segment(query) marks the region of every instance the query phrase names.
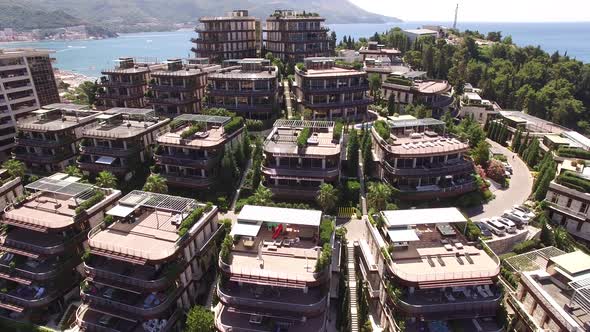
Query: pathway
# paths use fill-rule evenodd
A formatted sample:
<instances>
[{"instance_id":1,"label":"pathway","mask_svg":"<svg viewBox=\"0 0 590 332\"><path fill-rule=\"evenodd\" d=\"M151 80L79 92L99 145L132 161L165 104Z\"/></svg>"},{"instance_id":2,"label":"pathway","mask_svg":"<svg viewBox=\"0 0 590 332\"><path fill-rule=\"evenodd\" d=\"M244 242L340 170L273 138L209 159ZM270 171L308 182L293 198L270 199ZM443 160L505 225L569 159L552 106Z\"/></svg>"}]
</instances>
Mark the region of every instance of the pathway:
<instances>
[{"instance_id":1,"label":"pathway","mask_svg":"<svg viewBox=\"0 0 590 332\"><path fill-rule=\"evenodd\" d=\"M246 176L252 164L252 159L249 159L246 166L244 171L242 173L238 188L237 188L235 193L230 207L229 210L232 211L235 209L235 206L239 197L240 191L246 178Z\"/></svg>"},{"instance_id":2,"label":"pathway","mask_svg":"<svg viewBox=\"0 0 590 332\"><path fill-rule=\"evenodd\" d=\"M347 249L348 280L348 281L350 313L350 322L351 332L358 332L359 330L358 322L357 301L357 291L356 270L354 256L354 246L352 242L349 242Z\"/></svg>"},{"instance_id":3,"label":"pathway","mask_svg":"<svg viewBox=\"0 0 590 332\"><path fill-rule=\"evenodd\" d=\"M292 106L291 93L289 87L288 81L286 80L283 81L284 93L285 103L287 110L287 119L291 119L292 117Z\"/></svg>"},{"instance_id":4,"label":"pathway","mask_svg":"<svg viewBox=\"0 0 590 332\"><path fill-rule=\"evenodd\" d=\"M499 144L490 140L486 140L495 149L501 151L507 157L508 163L513 167L513 173L510 180L509 188L505 189L498 189L494 191L495 198L485 205L465 210L471 219L478 220L484 218L488 218L501 215L505 210L510 209L513 205L524 203L530 195L533 183L533 178L526 164L521 160L517 154L512 152Z\"/></svg>"}]
</instances>

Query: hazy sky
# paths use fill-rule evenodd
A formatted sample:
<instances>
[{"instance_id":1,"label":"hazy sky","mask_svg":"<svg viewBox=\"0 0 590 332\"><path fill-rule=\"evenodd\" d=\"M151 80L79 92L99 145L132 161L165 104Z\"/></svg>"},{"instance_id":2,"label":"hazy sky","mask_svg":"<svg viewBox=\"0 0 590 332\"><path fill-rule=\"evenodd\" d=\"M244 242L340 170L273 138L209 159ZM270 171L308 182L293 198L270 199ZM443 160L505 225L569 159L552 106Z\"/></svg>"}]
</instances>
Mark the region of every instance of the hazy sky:
<instances>
[{"instance_id":1,"label":"hazy sky","mask_svg":"<svg viewBox=\"0 0 590 332\"><path fill-rule=\"evenodd\" d=\"M374 0L349 0L357 5L369 11L399 18L405 21L445 21L449 22L453 20L455 7L458 2L459 5L458 21L497 22L535 22L558 21L563 22L590 21L590 0L584 0L471 0Z\"/></svg>"}]
</instances>

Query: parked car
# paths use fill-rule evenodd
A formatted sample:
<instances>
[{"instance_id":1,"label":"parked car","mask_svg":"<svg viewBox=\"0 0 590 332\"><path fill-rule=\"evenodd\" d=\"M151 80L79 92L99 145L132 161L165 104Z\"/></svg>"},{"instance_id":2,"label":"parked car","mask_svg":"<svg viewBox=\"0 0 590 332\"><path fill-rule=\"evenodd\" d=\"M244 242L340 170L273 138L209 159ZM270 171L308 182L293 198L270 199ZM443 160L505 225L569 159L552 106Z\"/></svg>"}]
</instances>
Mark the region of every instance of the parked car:
<instances>
[{"instance_id":1,"label":"parked car","mask_svg":"<svg viewBox=\"0 0 590 332\"><path fill-rule=\"evenodd\" d=\"M498 221L497 220L489 219L482 219L482 222L485 222L486 226L495 234L499 236L504 236L506 232L506 226Z\"/></svg>"},{"instance_id":2,"label":"parked car","mask_svg":"<svg viewBox=\"0 0 590 332\"><path fill-rule=\"evenodd\" d=\"M523 226L528 224L530 222L531 218L529 217L524 213L520 211L516 210L512 209L514 210L505 210L504 213L503 217L507 218L516 222L520 222Z\"/></svg>"},{"instance_id":3,"label":"parked car","mask_svg":"<svg viewBox=\"0 0 590 332\"><path fill-rule=\"evenodd\" d=\"M507 162L502 162L503 165L505 170L512 175L513 173L513 169L511 165Z\"/></svg>"},{"instance_id":4,"label":"parked car","mask_svg":"<svg viewBox=\"0 0 590 332\"><path fill-rule=\"evenodd\" d=\"M492 233L487 225L483 222L475 222L475 224L480 230L482 235L486 237L491 237L492 235Z\"/></svg>"},{"instance_id":5,"label":"parked car","mask_svg":"<svg viewBox=\"0 0 590 332\"><path fill-rule=\"evenodd\" d=\"M506 232L511 233L516 233L517 226L516 225L513 221L507 218L503 217L497 217L496 220L506 226Z\"/></svg>"},{"instance_id":6,"label":"parked car","mask_svg":"<svg viewBox=\"0 0 590 332\"><path fill-rule=\"evenodd\" d=\"M535 213L529 208L523 205L514 205L513 208L513 210L517 210L523 213L531 219L535 217Z\"/></svg>"}]
</instances>

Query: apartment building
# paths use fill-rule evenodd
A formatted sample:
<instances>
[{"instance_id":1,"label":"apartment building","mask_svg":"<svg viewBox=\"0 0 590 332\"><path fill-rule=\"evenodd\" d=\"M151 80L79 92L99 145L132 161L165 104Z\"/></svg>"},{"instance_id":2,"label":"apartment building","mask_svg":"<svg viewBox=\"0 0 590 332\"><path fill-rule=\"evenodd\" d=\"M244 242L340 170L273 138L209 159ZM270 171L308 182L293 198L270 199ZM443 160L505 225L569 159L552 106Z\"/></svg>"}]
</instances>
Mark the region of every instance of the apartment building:
<instances>
[{"instance_id":1,"label":"apartment building","mask_svg":"<svg viewBox=\"0 0 590 332\"><path fill-rule=\"evenodd\" d=\"M115 107L138 108L142 108L147 106L147 99L145 95L148 90L148 86L150 79L150 72L155 69L162 66L155 63L142 62L130 57L120 57L117 61L118 64L113 68L103 70L99 83L99 89L97 95L98 101L98 105L106 109Z\"/></svg>"},{"instance_id":2,"label":"apartment building","mask_svg":"<svg viewBox=\"0 0 590 332\"><path fill-rule=\"evenodd\" d=\"M331 42L328 36L329 29L324 26L325 18L321 17L316 13L299 12L291 10L275 10L275 12L266 18L266 25L263 31L264 33L263 39L266 52L272 53L275 57L292 64L303 61L304 58L311 57L325 57L332 56L334 51L331 46Z\"/></svg>"},{"instance_id":3,"label":"apartment building","mask_svg":"<svg viewBox=\"0 0 590 332\"><path fill-rule=\"evenodd\" d=\"M391 74L382 83L381 88L384 100L388 100L393 94L395 102L400 104L402 108L409 104L422 104L433 110L435 114L442 115L444 111L448 110L454 100L451 93L452 87L447 81L443 80L428 79L425 72L415 71L410 71Z\"/></svg>"},{"instance_id":4,"label":"apartment building","mask_svg":"<svg viewBox=\"0 0 590 332\"><path fill-rule=\"evenodd\" d=\"M497 118L501 109L495 102L484 99L480 96L481 90L473 87L471 84L467 83L464 86L464 92L460 99L460 106L458 115L463 118L467 117L471 117L480 124L485 125L489 119Z\"/></svg>"},{"instance_id":5,"label":"apartment building","mask_svg":"<svg viewBox=\"0 0 590 332\"><path fill-rule=\"evenodd\" d=\"M249 331L253 332L275 330L299 332L325 332L329 307L330 261L319 262L320 252L318 245L325 245L326 249L333 249L334 237L324 243L318 241L320 224L322 220L322 211L255 206L245 205L240 213L237 222L232 228L233 243L227 256L220 254L219 263L222 273L217 289L220 302L215 310L215 324L218 330L223 332L236 331Z\"/></svg>"},{"instance_id":6,"label":"apartment building","mask_svg":"<svg viewBox=\"0 0 590 332\"><path fill-rule=\"evenodd\" d=\"M222 17L202 17L199 19L200 23L194 30L198 33L198 37L191 40L195 45L192 49L196 56L207 58L213 63L220 63L224 60L232 59L253 58L259 55L261 44L261 35L260 20L252 16L249 16L247 10L235 10Z\"/></svg>"},{"instance_id":7,"label":"apartment building","mask_svg":"<svg viewBox=\"0 0 590 332\"><path fill-rule=\"evenodd\" d=\"M201 114L184 114L175 118L170 125L170 132L157 137L158 148L154 156L159 173L166 179L169 186L189 188L207 188L213 186L219 176L226 176L219 172L221 160L224 153L231 153L242 139L244 130L243 120L238 117L213 116Z\"/></svg>"},{"instance_id":8,"label":"apartment building","mask_svg":"<svg viewBox=\"0 0 590 332\"><path fill-rule=\"evenodd\" d=\"M314 120L345 118L343 119L361 119L366 117L368 107L373 101L368 95L369 86L366 72L354 68L349 65L337 62L331 58L306 58L303 66L296 66L295 71L295 79L296 83L295 92L298 103L297 108L302 114L305 109L310 109Z\"/></svg>"},{"instance_id":9,"label":"apartment building","mask_svg":"<svg viewBox=\"0 0 590 332\"><path fill-rule=\"evenodd\" d=\"M401 62L401 51L394 48L387 48L383 45L375 41L369 41L367 46L363 46L359 49L359 53L362 57L362 61L364 62L368 59L379 60L383 59L387 59L389 63L394 63Z\"/></svg>"},{"instance_id":10,"label":"apartment building","mask_svg":"<svg viewBox=\"0 0 590 332\"><path fill-rule=\"evenodd\" d=\"M112 108L96 117L98 121L91 127L84 130L80 144L80 155L77 160L77 164L84 173L96 174L104 170L108 171L128 181L140 166L151 158L150 147L156 142L156 138L168 130L169 119L160 119L156 117L153 110L149 109L123 108Z\"/></svg>"},{"instance_id":11,"label":"apartment building","mask_svg":"<svg viewBox=\"0 0 590 332\"><path fill-rule=\"evenodd\" d=\"M512 321L513 330L519 332L549 331L556 332L580 332L590 330L590 298L586 290L590 282L590 256L580 251L566 253L554 247L548 247L512 257L507 261L509 266L520 276L517 290L508 290L506 303L510 306L515 315Z\"/></svg>"},{"instance_id":12,"label":"apartment building","mask_svg":"<svg viewBox=\"0 0 590 332\"><path fill-rule=\"evenodd\" d=\"M0 168L0 209L3 210L8 205L14 201L18 197L23 195L24 191L21 178L19 177L11 177L7 170Z\"/></svg>"},{"instance_id":13,"label":"apartment building","mask_svg":"<svg viewBox=\"0 0 590 332\"><path fill-rule=\"evenodd\" d=\"M17 123L17 137L15 138L16 146L13 153L15 159L23 162L30 173L37 174L51 174L57 172L64 171L67 166L75 164L75 158L78 153L78 144L82 136L82 132L93 125L100 112L89 110L87 106L71 104L50 104L31 112L29 117L19 119Z\"/></svg>"},{"instance_id":14,"label":"apartment building","mask_svg":"<svg viewBox=\"0 0 590 332\"><path fill-rule=\"evenodd\" d=\"M0 307L3 315L13 318L41 324L45 324L52 315L63 312L66 308L67 300L75 296L81 278L75 269L80 263L84 243L91 228L102 222L104 214L116 201L120 194L118 190L98 188L88 184L76 182L80 179L61 173L52 176L41 179L24 186L28 193L25 198L17 200L6 208L0 220L3 225L2 235L0 235L0 289Z\"/></svg>"},{"instance_id":15,"label":"apartment building","mask_svg":"<svg viewBox=\"0 0 590 332\"><path fill-rule=\"evenodd\" d=\"M362 278L365 283L362 292L367 298L370 320L383 329L398 331L400 323L405 322L406 331L451 331L450 326L465 331L502 331L503 326L494 319L497 310L503 299L498 279L500 268L500 260L491 250L482 248L486 244L469 241L458 226L468 221L457 208L437 208L383 211L373 217L383 219L383 227L378 227L366 221L365 236L360 239L355 250Z\"/></svg>"},{"instance_id":16,"label":"apartment building","mask_svg":"<svg viewBox=\"0 0 590 332\"><path fill-rule=\"evenodd\" d=\"M420 28L416 29L410 29L402 30L402 32L409 40L409 41L413 43L418 40L422 38L430 37L435 38L435 39L439 37L439 31L430 29L423 28Z\"/></svg>"},{"instance_id":17,"label":"apartment building","mask_svg":"<svg viewBox=\"0 0 590 332\"><path fill-rule=\"evenodd\" d=\"M165 62L165 67L152 71L151 74L150 89L148 93L150 102L158 116L163 116L174 117L181 114L194 113L198 113L201 111L207 83L207 76L209 72L216 70L219 67L207 64L184 63L182 59L170 59Z\"/></svg>"},{"instance_id":18,"label":"apartment building","mask_svg":"<svg viewBox=\"0 0 590 332\"><path fill-rule=\"evenodd\" d=\"M265 120L277 115L280 104L279 95L280 89L278 67L271 65L270 60L262 59L247 58L240 60L224 60L222 69L208 75L208 106L222 108L229 110L244 118Z\"/></svg>"},{"instance_id":19,"label":"apartment building","mask_svg":"<svg viewBox=\"0 0 590 332\"><path fill-rule=\"evenodd\" d=\"M477 189L473 175L473 163L465 158L469 150L469 144L445 133L445 122L431 118L419 119L407 115L396 117L391 117L386 121L378 121L371 129L373 140L373 153L375 164L376 176L396 188L402 193L401 197L405 199L429 199L456 196Z\"/></svg>"},{"instance_id":20,"label":"apartment building","mask_svg":"<svg viewBox=\"0 0 590 332\"><path fill-rule=\"evenodd\" d=\"M272 131L266 138L263 148L264 160L262 165L263 185L272 191L274 196L298 199L315 199L320 185L324 183L331 183L336 185L340 177L340 166L342 137L341 133L335 132L334 122L324 121L290 120L277 120L274 124Z\"/></svg>"},{"instance_id":21,"label":"apartment building","mask_svg":"<svg viewBox=\"0 0 590 332\"><path fill-rule=\"evenodd\" d=\"M83 331L178 331L184 319L184 313L196 304L197 298L209 292L210 283L201 283L216 258L216 235L224 230L218 225L217 207L198 203L192 199L135 190L120 199L117 205L106 212L105 221L92 229L88 235L88 253L84 262L85 279L81 287L82 303L76 313L76 324Z\"/></svg>"},{"instance_id":22,"label":"apartment building","mask_svg":"<svg viewBox=\"0 0 590 332\"><path fill-rule=\"evenodd\" d=\"M0 159L5 159L9 156L6 151L14 147L15 127L17 120L31 111L38 109L42 106L54 103L59 103L60 100L52 67L52 59L50 55L53 51L36 49L0 49Z\"/></svg>"}]
</instances>

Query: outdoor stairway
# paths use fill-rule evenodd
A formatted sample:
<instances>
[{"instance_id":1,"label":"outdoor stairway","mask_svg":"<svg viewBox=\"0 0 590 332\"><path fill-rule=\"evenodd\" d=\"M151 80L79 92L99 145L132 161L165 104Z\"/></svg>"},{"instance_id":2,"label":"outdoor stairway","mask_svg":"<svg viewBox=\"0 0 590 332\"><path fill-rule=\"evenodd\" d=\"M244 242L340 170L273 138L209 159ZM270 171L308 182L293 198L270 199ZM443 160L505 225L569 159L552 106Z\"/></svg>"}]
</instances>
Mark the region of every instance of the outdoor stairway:
<instances>
[{"instance_id":1,"label":"outdoor stairway","mask_svg":"<svg viewBox=\"0 0 590 332\"><path fill-rule=\"evenodd\" d=\"M354 246L351 242L347 247L347 253L348 275L349 300L350 310L350 316L351 332L358 332L359 330L358 322L357 303L357 289L356 272L354 254Z\"/></svg>"}]
</instances>

